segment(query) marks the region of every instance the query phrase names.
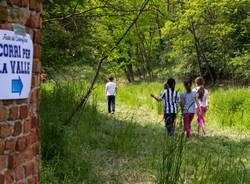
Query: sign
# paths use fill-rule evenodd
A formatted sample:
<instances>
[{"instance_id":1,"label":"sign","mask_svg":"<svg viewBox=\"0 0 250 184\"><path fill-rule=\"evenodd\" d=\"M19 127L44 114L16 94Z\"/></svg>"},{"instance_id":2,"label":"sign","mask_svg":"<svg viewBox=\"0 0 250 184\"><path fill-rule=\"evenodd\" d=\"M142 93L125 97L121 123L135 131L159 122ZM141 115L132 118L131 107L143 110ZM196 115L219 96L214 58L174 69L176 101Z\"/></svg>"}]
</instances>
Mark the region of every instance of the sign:
<instances>
[{"instance_id":1,"label":"sign","mask_svg":"<svg viewBox=\"0 0 250 184\"><path fill-rule=\"evenodd\" d=\"M31 87L32 74L33 54L33 43L31 38L29 34L24 35L16 34L15 32L6 30L0 30L0 100L9 99L23 99L28 98L30 93Z\"/></svg>"}]
</instances>

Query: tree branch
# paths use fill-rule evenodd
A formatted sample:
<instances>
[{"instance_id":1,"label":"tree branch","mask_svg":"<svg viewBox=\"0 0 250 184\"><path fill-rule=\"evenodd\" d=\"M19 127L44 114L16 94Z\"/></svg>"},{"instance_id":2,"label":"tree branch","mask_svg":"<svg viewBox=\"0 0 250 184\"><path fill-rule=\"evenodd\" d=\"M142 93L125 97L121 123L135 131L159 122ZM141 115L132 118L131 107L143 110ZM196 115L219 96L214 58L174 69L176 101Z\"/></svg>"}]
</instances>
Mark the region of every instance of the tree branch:
<instances>
[{"instance_id":1,"label":"tree branch","mask_svg":"<svg viewBox=\"0 0 250 184\"><path fill-rule=\"evenodd\" d=\"M111 5L103 5L105 6L100 6L94 7L84 11L77 12L77 13L75 12L65 16L57 17L46 19L44 20L45 24L46 22L59 21L60 21L74 17L83 15L84 14L85 14L94 10L101 9L112 9L119 12L123 12L124 13L120 16L126 15L130 15L132 13L136 13L141 11L136 9L128 10L117 8ZM108 15L102 15L105 16L110 16ZM145 11L149 11L147 10L142 10ZM116 14L114 15L118 15L120 14ZM90 16L92 16L91 14ZM95 16L94 14L93 16Z\"/></svg>"},{"instance_id":2,"label":"tree branch","mask_svg":"<svg viewBox=\"0 0 250 184\"><path fill-rule=\"evenodd\" d=\"M60 17L56 17L45 20L47 19L45 19L44 22L48 22L57 21L64 20L72 17L77 16L90 12L94 10L105 8L108 8L105 6L96 6L98 7L94 7L84 11L79 11L81 12L74 13L64 16Z\"/></svg>"},{"instance_id":3,"label":"tree branch","mask_svg":"<svg viewBox=\"0 0 250 184\"><path fill-rule=\"evenodd\" d=\"M124 33L118 40L115 44L113 48L109 51L109 53L101 58L98 64L95 75L87 91L79 103L69 117L64 123L64 125L66 125L70 123L72 119L75 115L80 109L84 109L89 98L94 88L94 86L96 82L100 72L101 67L103 63L115 49L117 49L120 44L122 41L124 39L131 29L136 23L141 15L148 4L150 0L145 0L138 14L130 25Z\"/></svg>"}]
</instances>

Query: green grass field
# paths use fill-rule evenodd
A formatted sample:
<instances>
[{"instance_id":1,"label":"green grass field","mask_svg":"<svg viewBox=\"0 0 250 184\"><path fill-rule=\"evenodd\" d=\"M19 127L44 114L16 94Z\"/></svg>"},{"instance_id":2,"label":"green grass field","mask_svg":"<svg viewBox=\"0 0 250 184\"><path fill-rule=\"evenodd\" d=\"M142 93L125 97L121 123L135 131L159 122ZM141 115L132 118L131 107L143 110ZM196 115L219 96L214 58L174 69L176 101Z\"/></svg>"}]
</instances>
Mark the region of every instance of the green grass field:
<instances>
[{"instance_id":1,"label":"green grass field","mask_svg":"<svg viewBox=\"0 0 250 184\"><path fill-rule=\"evenodd\" d=\"M231 184L250 183L250 112L250 88L225 90L218 89L210 91L210 106L207 118L207 135L199 137L195 136L186 141L183 131L181 117L178 118L178 134L175 138L167 137L162 119L162 104L158 104L150 97L150 93L159 94L163 87L161 83L144 83L119 86L117 100L117 112L114 116L106 113L106 102L103 85L97 85L86 108L77 114L69 125L65 126L63 124L68 117L88 86L86 83L72 83L56 84L49 83L42 85L42 102L41 106L42 120L42 183L55 184L59 183L66 184L78 184L85 183L89 184L108 183L117 184L121 183L142 184L157 183L161 184L174 183L226 183ZM193 121L194 134L196 134L196 125ZM183 87L176 87L181 91Z\"/></svg>"}]
</instances>

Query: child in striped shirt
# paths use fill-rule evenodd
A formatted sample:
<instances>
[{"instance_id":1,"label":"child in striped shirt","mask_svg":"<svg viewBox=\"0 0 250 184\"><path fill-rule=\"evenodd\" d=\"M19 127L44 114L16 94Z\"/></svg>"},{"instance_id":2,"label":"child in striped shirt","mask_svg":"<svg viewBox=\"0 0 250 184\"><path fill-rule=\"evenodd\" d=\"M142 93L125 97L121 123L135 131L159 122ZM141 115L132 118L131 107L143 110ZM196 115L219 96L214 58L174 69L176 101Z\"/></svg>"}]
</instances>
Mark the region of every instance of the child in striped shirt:
<instances>
[{"instance_id":1,"label":"child in striped shirt","mask_svg":"<svg viewBox=\"0 0 250 184\"><path fill-rule=\"evenodd\" d=\"M175 133L175 121L178 111L178 105L180 101L180 96L178 92L175 89L176 82L175 81L173 78L169 78L164 86L165 89L164 90L160 95L159 97L154 96L156 95L151 94L152 97L158 101L164 101L164 116L165 124L167 131L169 134L170 135L174 135Z\"/></svg>"}]
</instances>

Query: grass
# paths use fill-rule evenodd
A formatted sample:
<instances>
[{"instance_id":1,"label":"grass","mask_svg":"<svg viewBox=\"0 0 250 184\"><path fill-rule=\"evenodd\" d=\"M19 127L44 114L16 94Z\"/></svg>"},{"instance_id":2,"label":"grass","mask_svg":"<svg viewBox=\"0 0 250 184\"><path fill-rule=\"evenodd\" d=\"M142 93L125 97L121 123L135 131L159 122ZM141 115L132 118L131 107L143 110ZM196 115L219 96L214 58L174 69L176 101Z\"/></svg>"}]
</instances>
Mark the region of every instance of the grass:
<instances>
[{"instance_id":1,"label":"grass","mask_svg":"<svg viewBox=\"0 0 250 184\"><path fill-rule=\"evenodd\" d=\"M103 85L98 85L90 99L88 107L77 114L70 125L62 126L63 122L68 116L87 87L86 83L78 83L70 82L57 84L46 83L42 87L42 102L41 106L42 114L42 179L41 183L52 184L60 183L65 184L76 184L87 183L91 184L106 183L178 183L247 183L250 179L250 148L249 133L250 129L247 110L250 106L248 98L250 93L250 89L217 90L211 91L210 108L208 116L208 135L203 137L194 137L189 140L185 140L181 119L179 119L178 134L175 138L166 136L165 130L161 119L162 105L158 104L149 97L150 93L159 94L163 86L158 83L147 83L119 86L117 101L117 113L113 115L107 115Z\"/></svg>"},{"instance_id":2,"label":"grass","mask_svg":"<svg viewBox=\"0 0 250 184\"><path fill-rule=\"evenodd\" d=\"M212 93L211 102L211 113L210 119L214 118L213 122L216 122L222 126L234 127L240 130L245 129L250 130L250 125L249 121L250 117L250 113L248 112L250 108L250 90L249 88L245 88L239 89L231 88L233 89L223 90L224 89L217 90Z\"/></svg>"}]
</instances>

